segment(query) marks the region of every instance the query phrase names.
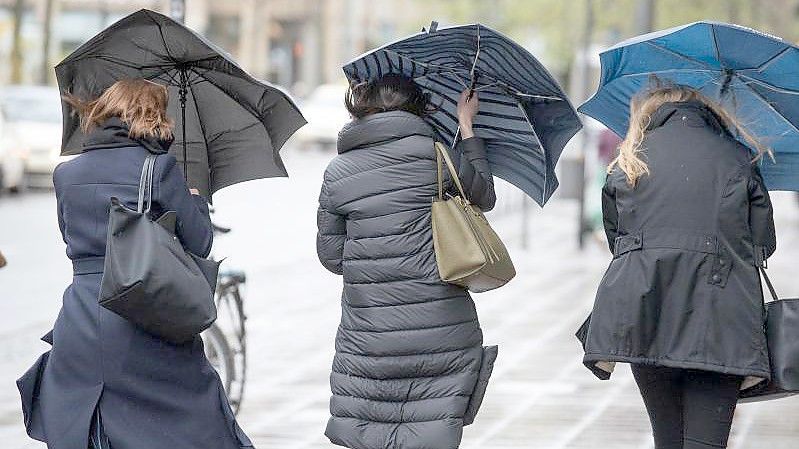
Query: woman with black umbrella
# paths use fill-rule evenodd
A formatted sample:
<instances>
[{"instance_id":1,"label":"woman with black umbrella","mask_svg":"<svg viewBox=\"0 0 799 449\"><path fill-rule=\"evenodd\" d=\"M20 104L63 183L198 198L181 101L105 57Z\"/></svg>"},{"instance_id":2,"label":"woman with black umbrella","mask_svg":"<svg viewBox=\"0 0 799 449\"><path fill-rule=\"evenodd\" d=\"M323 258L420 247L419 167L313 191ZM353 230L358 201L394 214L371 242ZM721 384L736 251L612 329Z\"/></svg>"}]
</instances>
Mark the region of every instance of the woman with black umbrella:
<instances>
[{"instance_id":1,"label":"woman with black umbrella","mask_svg":"<svg viewBox=\"0 0 799 449\"><path fill-rule=\"evenodd\" d=\"M49 449L75 449L89 447L99 449L238 449L253 446L236 423L218 376L205 357L201 337L182 345L170 344L137 328L134 324L100 306L98 297L103 271L110 202L112 196L135 211L143 162L149 154L156 154L152 195L153 215L174 210L177 218L176 235L188 251L207 256L212 244L212 231L206 201L188 188L174 156L166 154L172 140L172 122L167 116L167 88L139 78L117 81L98 98L87 102L71 96L66 99L80 115L82 129L87 135L81 156L58 166L54 174L59 224L74 271L73 281L64 294L63 305L52 332L42 338L53 346L18 382L28 434L35 439L46 442Z\"/></svg>"},{"instance_id":2,"label":"woman with black umbrella","mask_svg":"<svg viewBox=\"0 0 799 449\"><path fill-rule=\"evenodd\" d=\"M593 312L584 339L586 364L599 378L608 379L616 362L630 363L652 423L656 449L726 448L739 390L770 377L763 313L763 301L758 269L777 248L770 200L756 162L770 151L749 135L726 110L691 87L657 85L643 92L632 102L629 129L616 159L612 162L603 192L604 225L614 257L598 289ZM757 151L754 160L750 149L736 141L735 134Z\"/></svg>"}]
</instances>

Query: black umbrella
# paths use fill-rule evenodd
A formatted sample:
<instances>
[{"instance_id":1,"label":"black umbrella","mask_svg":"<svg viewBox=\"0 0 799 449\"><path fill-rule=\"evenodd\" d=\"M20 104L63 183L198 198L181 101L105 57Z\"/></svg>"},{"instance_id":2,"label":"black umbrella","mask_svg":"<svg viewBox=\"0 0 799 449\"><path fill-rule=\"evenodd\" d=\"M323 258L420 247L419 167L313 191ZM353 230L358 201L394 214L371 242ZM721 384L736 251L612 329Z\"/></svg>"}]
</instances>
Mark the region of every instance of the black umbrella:
<instances>
[{"instance_id":1,"label":"black umbrella","mask_svg":"<svg viewBox=\"0 0 799 449\"><path fill-rule=\"evenodd\" d=\"M481 105L474 124L475 133L486 141L487 157L494 174L514 184L543 206L558 186L555 174L555 166L566 143L582 127L576 112L556 81L536 58L522 47L498 32L479 24L459 26L438 29L435 21L429 30L394 42L364 54L342 68L351 81L369 81L387 73L398 73L410 77L428 93L439 109L428 118L442 140L453 145L458 137L457 101L462 91L470 87L478 91Z\"/></svg>"},{"instance_id":2,"label":"black umbrella","mask_svg":"<svg viewBox=\"0 0 799 449\"><path fill-rule=\"evenodd\" d=\"M214 192L226 186L247 180L288 175L278 152L288 138L307 121L287 94L276 87L254 79L241 68L222 50L185 26L161 14L143 9L118 21L88 41L55 67L60 90L82 98L95 98L118 79L143 78L167 85L170 96L169 112L176 122L176 141L171 151L182 164L189 183L209 199ZM64 122L62 155L80 154L85 136L80 130L78 118L70 113L70 106L64 103Z\"/></svg>"}]
</instances>

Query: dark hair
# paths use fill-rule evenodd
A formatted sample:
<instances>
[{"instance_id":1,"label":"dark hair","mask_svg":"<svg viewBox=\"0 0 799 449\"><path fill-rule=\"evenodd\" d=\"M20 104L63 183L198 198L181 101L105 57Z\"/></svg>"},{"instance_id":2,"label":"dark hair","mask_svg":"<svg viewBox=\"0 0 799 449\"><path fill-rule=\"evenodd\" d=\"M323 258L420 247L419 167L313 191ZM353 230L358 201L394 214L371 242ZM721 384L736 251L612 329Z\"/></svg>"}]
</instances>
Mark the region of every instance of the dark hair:
<instances>
[{"instance_id":1,"label":"dark hair","mask_svg":"<svg viewBox=\"0 0 799 449\"><path fill-rule=\"evenodd\" d=\"M356 83L351 83L345 97L345 105L350 114L357 119L376 113L400 110L412 113L419 116L425 116L435 111L430 102L429 94L423 92L421 88L410 78L399 74L387 74L372 81Z\"/></svg>"}]
</instances>

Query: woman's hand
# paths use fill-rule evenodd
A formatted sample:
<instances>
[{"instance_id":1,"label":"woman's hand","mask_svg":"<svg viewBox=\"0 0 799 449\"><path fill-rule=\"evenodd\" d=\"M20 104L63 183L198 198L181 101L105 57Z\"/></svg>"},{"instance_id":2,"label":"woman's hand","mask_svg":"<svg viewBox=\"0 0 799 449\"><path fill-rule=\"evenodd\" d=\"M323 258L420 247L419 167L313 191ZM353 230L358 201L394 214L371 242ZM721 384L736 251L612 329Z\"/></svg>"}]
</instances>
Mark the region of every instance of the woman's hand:
<instances>
[{"instance_id":1,"label":"woman's hand","mask_svg":"<svg viewBox=\"0 0 799 449\"><path fill-rule=\"evenodd\" d=\"M462 91L458 102L457 109L461 138L467 139L475 136L472 128L473 120L479 109L479 101L476 91L469 89Z\"/></svg>"},{"instance_id":2,"label":"woman's hand","mask_svg":"<svg viewBox=\"0 0 799 449\"><path fill-rule=\"evenodd\" d=\"M199 190L195 188L190 188L189 190L192 195L199 195Z\"/></svg>"}]
</instances>

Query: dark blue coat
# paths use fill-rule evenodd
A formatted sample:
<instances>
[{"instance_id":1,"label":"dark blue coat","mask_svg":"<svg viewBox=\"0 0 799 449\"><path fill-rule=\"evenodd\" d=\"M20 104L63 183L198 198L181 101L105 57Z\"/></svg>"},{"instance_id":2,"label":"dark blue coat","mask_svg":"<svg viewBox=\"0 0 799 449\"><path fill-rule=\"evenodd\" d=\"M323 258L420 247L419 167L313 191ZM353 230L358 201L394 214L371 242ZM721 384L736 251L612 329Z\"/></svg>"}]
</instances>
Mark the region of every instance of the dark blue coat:
<instances>
[{"instance_id":1,"label":"dark blue coat","mask_svg":"<svg viewBox=\"0 0 799 449\"><path fill-rule=\"evenodd\" d=\"M140 330L124 319L97 304L105 249L109 206L112 195L135 209L140 172L148 150L143 145L109 137L107 132L80 156L59 166L54 175L60 228L75 270L73 281L64 294L63 304L52 333L43 338L53 345L18 382L22 398L26 429L31 437L47 443L50 449L77 449L87 447L91 417L98 409L113 449L238 449L252 445L236 423L217 374L206 359L201 339L179 346L169 344ZM163 153L157 157L154 176L153 205L155 212L175 210L178 218L178 236L188 250L206 256L212 244L212 232L206 202L201 198L190 194L174 157Z\"/></svg>"}]
</instances>

